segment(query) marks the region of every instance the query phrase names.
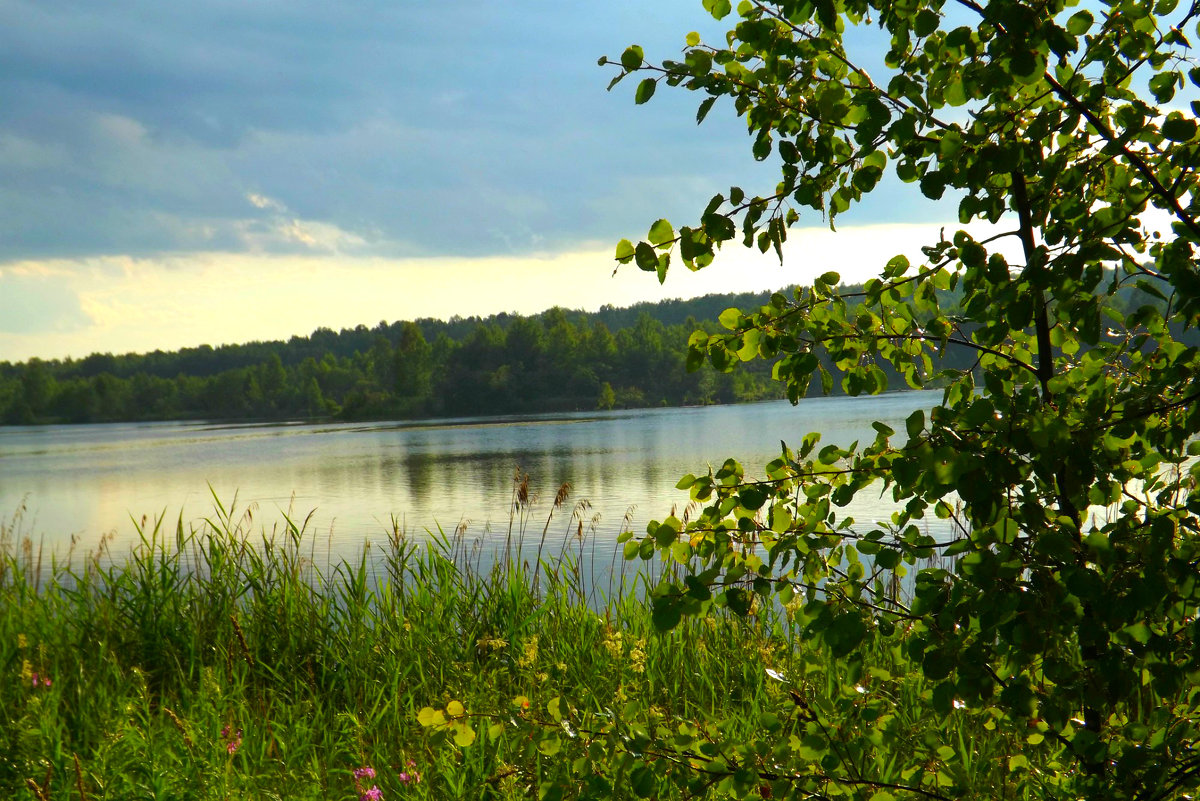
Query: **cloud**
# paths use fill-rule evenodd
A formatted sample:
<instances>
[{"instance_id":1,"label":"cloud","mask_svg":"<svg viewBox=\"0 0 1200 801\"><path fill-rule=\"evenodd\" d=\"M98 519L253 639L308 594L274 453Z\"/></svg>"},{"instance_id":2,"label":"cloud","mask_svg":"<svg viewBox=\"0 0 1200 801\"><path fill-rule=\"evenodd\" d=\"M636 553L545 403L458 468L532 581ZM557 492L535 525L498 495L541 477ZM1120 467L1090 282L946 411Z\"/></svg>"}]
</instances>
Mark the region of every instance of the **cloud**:
<instances>
[{"instance_id":1,"label":"cloud","mask_svg":"<svg viewBox=\"0 0 1200 801\"><path fill-rule=\"evenodd\" d=\"M278 212L282 212L286 211L286 207L280 202L257 193L249 192L246 196L247 200L256 208Z\"/></svg>"},{"instance_id":2,"label":"cloud","mask_svg":"<svg viewBox=\"0 0 1200 801\"><path fill-rule=\"evenodd\" d=\"M349 6L306 0L209 0L167 5L140 0L87 3L64 0L3 0L5 23L0 29L0 260L239 250L291 253L312 249L403 257L444 255L475 256L576 250L584 243L638 235L656 217L691 219L712 193L742 181L751 192L774 186L776 175L750 158L744 123L720 103L703 127L694 125L695 98L685 91L659 92L650 107L634 107L631 81L606 94L610 72L594 62L636 40L657 59L677 55L686 31L697 28L712 39L720 29L693 0L659 0L651 20L638 0L583 4L530 0L502 4L479 0L415 3L369 0ZM887 214L912 213L892 203Z\"/></svg>"},{"instance_id":3,"label":"cloud","mask_svg":"<svg viewBox=\"0 0 1200 801\"><path fill-rule=\"evenodd\" d=\"M338 253L316 249L290 255L267 252L206 252L147 258L109 257L25 263L0 270L0 296L8 327L0 328L0 360L79 357L95 352L123 353L284 338L307 334L319 327L339 328L417 318L486 315L504 311L532 314L554 305L592 310L606 304L625 306L638 302L725 292L777 289L795 283L810 283L814 277L833 269L848 283L876 276L891 257L902 252L915 264L922 261L920 246L937 241L939 225L844 226L835 233L821 227L792 230L782 266L773 255L732 245L721 250L714 265L694 274L680 266L671 270L664 285L630 264L614 272L611 243L596 243L570 251L545 251L532 256L390 258L378 255ZM39 308L41 313L22 317L24 327L11 325L12 311ZM970 230L981 239L997 230L977 224Z\"/></svg>"},{"instance_id":4,"label":"cloud","mask_svg":"<svg viewBox=\"0 0 1200 801\"><path fill-rule=\"evenodd\" d=\"M82 308L77 294L63 287L59 277L49 270L28 268L10 267L0 271L0 332L14 334L70 333L84 330L93 322Z\"/></svg>"}]
</instances>

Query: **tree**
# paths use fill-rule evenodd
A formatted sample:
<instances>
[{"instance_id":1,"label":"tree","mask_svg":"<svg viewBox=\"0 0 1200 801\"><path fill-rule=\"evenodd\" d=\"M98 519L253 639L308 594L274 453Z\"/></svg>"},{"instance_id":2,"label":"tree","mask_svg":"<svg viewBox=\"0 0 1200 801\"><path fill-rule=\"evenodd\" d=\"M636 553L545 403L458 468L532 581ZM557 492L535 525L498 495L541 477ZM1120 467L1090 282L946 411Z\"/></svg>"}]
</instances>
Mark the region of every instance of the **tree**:
<instances>
[{"instance_id":1,"label":"tree","mask_svg":"<svg viewBox=\"0 0 1200 801\"><path fill-rule=\"evenodd\" d=\"M721 245L736 239L783 257L788 229L812 209L832 222L890 175L915 185L927 199L956 198L960 226L981 220L999 225L996 235L979 240L963 229L928 243L920 265L897 255L851 304L834 273L758 309L722 313L723 334L693 334L688 362L729 370L739 362L768 359L795 403L817 374L827 393L835 380L818 358L831 358L849 395L884 390L887 362L912 386L944 385L942 404L908 418L905 437L878 423L873 443L818 447L816 434L783 453L754 481L735 463L680 483L705 510L687 525L669 517L627 548L643 556L665 549L690 565L684 578L656 590L653 611L664 629L716 607L747 615L757 604L802 600L806 630L838 656L851 685L861 677L866 653L888 643L901 647L934 685L930 701L938 714L986 715L1011 730L1034 732L1014 759L1013 790L1056 797L1173 798L1200 788L1197 716L1200 492L1196 489L1200 354L1187 344L1200 314L1198 143L1193 85L1200 85L1187 37L1198 7L1177 11L1175 2L1116 2L1073 11L1067 1L745 1L725 42L709 46L690 33L682 60L650 64L636 45L623 52L614 81L638 73L637 103L645 103L661 82L704 93L697 120L726 96L747 122L757 160L776 159L781 179L769 194L752 196L738 188L714 197L692 227L657 220L642 243L620 242L616 258L665 276L673 253L692 269L708 265ZM871 771L837 754L836 740L813 736L822 769L795 771L785 786L801 794L830 788L930 797L996 792L953 776L948 789L917 763L929 755L897 747ZM899 509L888 522L842 520L837 513L860 491L889 490ZM891 37L883 69L864 69L861 29L876 25ZM973 354L974 368L933 373L931 355L960 348ZM1131 284L1158 300L1122 314L1115 297ZM917 524L928 513L953 523L953 537L933 539ZM937 292L961 292L961 317L943 312ZM864 755L881 751L866 732L846 747ZM1011 263L994 247L1010 236L1022 255ZM728 0L704 0L718 20L732 12ZM897 596L893 575L912 582L910 603ZM934 554L953 560L951 570L921 565ZM1170 221L1162 235L1149 229L1152 214Z\"/></svg>"},{"instance_id":2,"label":"tree","mask_svg":"<svg viewBox=\"0 0 1200 801\"><path fill-rule=\"evenodd\" d=\"M428 401L433 389L432 379L435 362L433 347L426 341L421 329L416 323L404 322L402 328L400 337L394 352L395 393L402 398L406 410L419 411Z\"/></svg>"},{"instance_id":3,"label":"tree","mask_svg":"<svg viewBox=\"0 0 1200 801\"><path fill-rule=\"evenodd\" d=\"M1113 0L1076 10L1063 0L743 0L728 36L711 45L692 32L680 59L651 64L637 45L623 51L613 83L637 74L636 103L646 103L662 83L700 92L699 122L725 97L747 122L755 158L778 164L780 182L760 196L737 187L713 197L692 226L654 221L644 241L619 243L616 258L664 277L674 257L693 270L710 264L721 245L737 240L784 257L788 228L814 213L831 222L877 187L897 178L930 200L957 199L958 230L929 242L918 265L898 255L853 299L840 291L836 272L755 309L721 313L722 333L691 335L688 364L729 370L739 363L767 359L795 402L816 377L826 393L834 386L833 363L848 394L882 392L887 363L911 386L942 386L942 403L909 417L903 433L877 423L873 442L823 445L810 433L751 478L737 462L679 482L704 509L687 523L671 515L625 545L627 556L676 560L684 574L652 591L655 622L666 631L692 616L722 612L746 618L766 606L785 605L829 664L817 667L827 693L794 676L787 701L761 718L756 736L734 735L725 723L608 726L610 747L639 765L630 775L638 795L719 791L737 797L836 798L1099 798L1152 800L1191 797L1200 787L1199 492L1200 356L1192 343L1200 311L1198 143L1194 98L1200 75L1188 53L1197 7L1177 9L1175 0ZM853 520L840 512L858 493L884 490L898 507L889 521ZM933 370L933 355L956 350L971 354L969 368ZM1133 285L1155 300L1125 312L1116 298ZM882 65L869 62L876 28L888 39ZM931 537L922 523L931 516L948 522L951 535ZM994 236L974 237L965 227L980 220L999 225ZM715 19L731 15L730 0L703 0ZM956 315L941 306L944 289L957 292ZM1021 255L1010 262L996 247L1014 240ZM1168 222L1161 235L1149 229L1152 214Z\"/></svg>"}]
</instances>

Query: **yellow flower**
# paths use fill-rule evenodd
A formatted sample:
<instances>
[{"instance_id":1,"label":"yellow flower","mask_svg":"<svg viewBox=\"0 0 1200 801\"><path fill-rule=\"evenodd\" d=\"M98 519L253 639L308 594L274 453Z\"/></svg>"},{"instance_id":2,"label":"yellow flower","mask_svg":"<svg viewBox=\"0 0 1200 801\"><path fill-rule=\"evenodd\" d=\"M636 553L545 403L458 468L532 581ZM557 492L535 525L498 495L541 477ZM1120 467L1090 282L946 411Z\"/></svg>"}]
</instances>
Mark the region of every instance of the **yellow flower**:
<instances>
[{"instance_id":1,"label":"yellow flower","mask_svg":"<svg viewBox=\"0 0 1200 801\"><path fill-rule=\"evenodd\" d=\"M534 635L523 643L523 654L517 661L518 666L524 668L531 667L537 661L539 639L537 635Z\"/></svg>"},{"instance_id":2,"label":"yellow flower","mask_svg":"<svg viewBox=\"0 0 1200 801\"><path fill-rule=\"evenodd\" d=\"M603 647L608 651L613 658L618 658L622 657L624 653L623 636L622 632L611 628L607 628L602 643Z\"/></svg>"},{"instance_id":3,"label":"yellow flower","mask_svg":"<svg viewBox=\"0 0 1200 801\"><path fill-rule=\"evenodd\" d=\"M647 656L645 650L645 640L641 639L634 644L629 653L630 665L631 670L635 673L640 674L644 673Z\"/></svg>"},{"instance_id":4,"label":"yellow flower","mask_svg":"<svg viewBox=\"0 0 1200 801\"><path fill-rule=\"evenodd\" d=\"M501 638L496 638L485 635L477 641L476 646L479 651L487 652L488 651L494 652L502 650L508 646L508 642Z\"/></svg>"}]
</instances>

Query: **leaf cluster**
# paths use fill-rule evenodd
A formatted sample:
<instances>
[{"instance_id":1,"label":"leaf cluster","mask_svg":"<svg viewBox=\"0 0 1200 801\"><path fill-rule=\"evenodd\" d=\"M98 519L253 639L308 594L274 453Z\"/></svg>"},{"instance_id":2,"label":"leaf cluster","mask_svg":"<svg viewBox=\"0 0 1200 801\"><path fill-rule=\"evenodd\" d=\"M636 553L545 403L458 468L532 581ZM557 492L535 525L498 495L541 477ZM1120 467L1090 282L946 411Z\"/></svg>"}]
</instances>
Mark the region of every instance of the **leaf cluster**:
<instances>
[{"instance_id":1,"label":"leaf cluster","mask_svg":"<svg viewBox=\"0 0 1200 801\"><path fill-rule=\"evenodd\" d=\"M677 561L687 573L652 592L655 623L664 629L720 610L746 617L771 604L799 605L808 636L824 642L851 683L865 651L882 638L921 666L935 711L987 713L1001 730L1032 733L1009 759L1012 797L1159 799L1189 797L1200 788L1200 655L1196 617L1200 601L1199 351L1189 343L1200 312L1197 99L1200 74L1189 51L1197 7L1117 0L1096 6L1014 0L742 0L724 42L706 43L689 34L682 58L653 64L633 47L618 62L616 80L638 73L640 104L663 82L703 94L698 120L723 98L747 124L755 157L778 165L779 182L756 196L737 187L713 197L692 226L655 221L644 240L617 244L616 259L664 277L674 255L692 270L707 266L724 244L735 241L787 258L786 233L805 214L818 213L830 223L871 191L908 184L926 200L955 199L959 229L926 243L919 264L897 256L853 298L838 290L836 273L751 310L722 313L722 331L693 334L688 365L708 362L720 369L767 359L795 402L815 379L828 393L836 366L846 393L877 393L887 388L885 365L913 387L935 380L945 388L941 404L911 416L902 434L877 423L873 441L824 445L813 433L753 475L735 462L679 482L701 510L690 519L666 518L625 543L627 557ZM807 776L811 755L770 753L770 739L752 769L761 780L786 765L779 797L991 797L981 788L937 789L917 780L918 758L897 748L883 768L857 759L874 745L866 730L832 760L844 773ZM856 520L844 510L861 492L886 493L897 507L888 520ZM931 516L948 522L952 536L932 537L923 522ZM734 15L729 1L705 0L717 20ZM1131 287L1154 301L1131 308L1120 299ZM973 744L947 744L957 759L971 759ZM965 226L982 221L998 233L982 239ZM870 47L882 37L887 44L880 69ZM965 355L966 364L938 360L949 351ZM749 798L752 781L729 792ZM996 246L1009 238L1020 256Z\"/></svg>"}]
</instances>

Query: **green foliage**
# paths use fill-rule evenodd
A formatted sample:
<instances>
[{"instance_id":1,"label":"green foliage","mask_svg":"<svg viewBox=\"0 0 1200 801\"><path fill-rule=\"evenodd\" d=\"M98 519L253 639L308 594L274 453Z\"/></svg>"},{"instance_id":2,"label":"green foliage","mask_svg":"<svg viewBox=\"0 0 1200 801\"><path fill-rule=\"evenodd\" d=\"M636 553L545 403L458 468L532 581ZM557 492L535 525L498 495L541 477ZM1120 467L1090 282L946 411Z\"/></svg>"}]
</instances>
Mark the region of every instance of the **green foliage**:
<instances>
[{"instance_id":1,"label":"green foliage","mask_svg":"<svg viewBox=\"0 0 1200 801\"><path fill-rule=\"evenodd\" d=\"M816 703L798 692L792 714L761 715L753 737L721 735L738 717L702 724L677 717L655 728L636 726L641 707L615 719L599 739L608 782L620 778L641 795L807 798L1098 798L1154 800L1193 797L1200 788L1200 524L1199 351L1192 344L1200 310L1196 244L1200 237L1195 86L1200 83L1189 49L1197 8L1177 9L1175 2L1113 2L1078 11L1067 2L893 0L744 0L726 37L712 45L689 33L682 58L654 65L640 51L614 68L703 94L698 121L723 97L747 123L756 159L777 163L780 179L769 194L752 196L738 187L712 198L694 226L657 221L644 242L619 244L616 259L664 275L674 253L692 270L709 264L720 246L735 240L782 256L788 229L813 209L831 222L884 181L912 184L925 198L957 200L958 223L998 222L997 235L979 240L963 229L929 242L919 265L897 256L856 294L839 289L836 273L751 309L720 314L720 330L692 334L688 363L725 370L766 359L794 402L815 383L854 394L883 392L890 370L910 385L943 384L943 403L909 418L903 436L880 424L872 441L823 445L811 434L752 476L736 461L680 482L700 511L650 524L645 537L625 539L626 557L667 560L683 570L651 591L652 620L666 632L714 615L751 619L779 606L793 607L807 641L822 649L831 697ZM873 703L866 677L894 677L896 669L920 671L921 695ZM891 519L860 522L842 511L858 493L882 491L897 503ZM965 736L900 722L925 708L940 719L968 721ZM545 796L600 796L577 776L542 786ZM1165 236L1149 231L1142 217L1152 211L1170 220ZM1012 236L1022 255L1011 263L992 244ZM1121 299L1130 286L1154 300L1130 309ZM731 3L704 1L716 20L732 14ZM888 41L881 68L876 62L874 26ZM945 351L966 354L967 364L934 361Z\"/></svg>"},{"instance_id":2,"label":"green foliage","mask_svg":"<svg viewBox=\"0 0 1200 801\"><path fill-rule=\"evenodd\" d=\"M348 799L362 796L350 772L369 765L386 799L527 799L544 786L549 797L682 798L703 794L709 779L688 769L688 752L741 760L746 744L776 736L787 749L808 753L849 740L846 732L816 726L811 710L823 710L849 732L873 725L949 772L984 775L996 786L1007 776L1002 736L959 712L936 715L928 709L929 685L901 649L877 649L851 696L829 673L827 646L807 639L798 607L764 609L749 619L727 616L683 621L667 635L656 635L651 612L633 593L646 585L613 582L607 599L583 581L582 553L596 550L569 528L554 549L567 557L543 560L533 577L519 552L490 570L472 563L473 545L437 534L409 538L398 532L354 562L317 567L311 561L313 535L291 520L259 530L252 514L218 503L210 521L195 529L146 526L131 554L116 554L106 548L43 559L15 526L0 523L0 798L182 798ZM978 744L981 758L966 766L944 766L936 749L965 737ZM658 741L667 775L641 762L646 748Z\"/></svg>"},{"instance_id":3,"label":"green foliage","mask_svg":"<svg viewBox=\"0 0 1200 801\"><path fill-rule=\"evenodd\" d=\"M289 341L118 356L96 354L81 360L45 361L34 359L23 365L0 364L0 424L71 423L179 419L405 419L442 415L510 414L594 409L606 382L614 394L604 408L731 402L781 396L766 363L740 377L687 375L686 335L712 306L759 299L748 293L582 313L555 308L534 316L501 314L488 318L409 321L333 332L325 329ZM668 241L674 234L664 220L654 233Z\"/></svg>"}]
</instances>

